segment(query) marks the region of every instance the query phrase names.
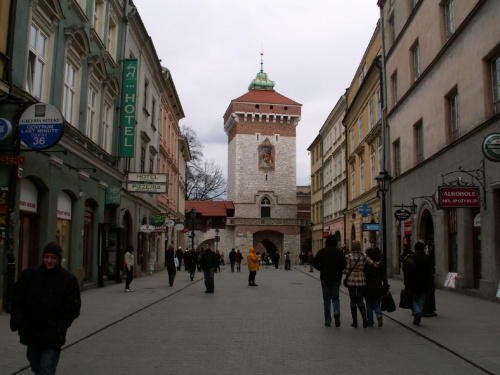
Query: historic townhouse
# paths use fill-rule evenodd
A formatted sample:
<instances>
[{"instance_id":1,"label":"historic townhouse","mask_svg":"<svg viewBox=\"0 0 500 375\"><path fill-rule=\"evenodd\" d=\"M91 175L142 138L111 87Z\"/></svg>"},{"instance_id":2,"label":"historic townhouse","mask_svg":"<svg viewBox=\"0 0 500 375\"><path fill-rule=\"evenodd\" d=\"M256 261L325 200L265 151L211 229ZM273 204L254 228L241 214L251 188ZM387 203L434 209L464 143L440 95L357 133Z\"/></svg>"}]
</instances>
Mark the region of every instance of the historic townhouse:
<instances>
[{"instance_id":1,"label":"historic townhouse","mask_svg":"<svg viewBox=\"0 0 500 375\"><path fill-rule=\"evenodd\" d=\"M312 250L314 254L323 247L323 181L322 183L323 166L322 143L320 135L318 135L308 148L311 160L311 222Z\"/></svg>"},{"instance_id":2,"label":"historic townhouse","mask_svg":"<svg viewBox=\"0 0 500 375\"><path fill-rule=\"evenodd\" d=\"M347 191L346 228L347 248L352 240L359 240L365 248L375 245L381 247L378 236L378 227L366 224L378 224L380 219L380 201L377 193L378 189L375 177L379 174L382 148L381 130L382 116L382 92L380 83L381 71L381 36L378 24L347 92L347 110L343 123L345 127L347 158L346 162L347 178Z\"/></svg>"},{"instance_id":3,"label":"historic townhouse","mask_svg":"<svg viewBox=\"0 0 500 375\"><path fill-rule=\"evenodd\" d=\"M390 1L380 0L379 4L382 10L385 39L387 90L387 119L390 132L390 172L393 178L390 189L389 240L393 249L391 266L394 273L398 270L397 256L404 246L411 246L419 239L426 241L435 264L437 286L445 286L487 298L498 296L500 261L500 167L498 150L500 122L499 112L500 86L500 2L493 0L474 0L466 1L450 0ZM394 220L392 213L398 205L406 206L413 214L406 222Z\"/></svg>"},{"instance_id":4,"label":"historic townhouse","mask_svg":"<svg viewBox=\"0 0 500 375\"><path fill-rule=\"evenodd\" d=\"M0 182L2 198L0 212L0 229L4 243L0 266L8 275L6 285L1 279L2 302L8 310L9 295L15 277L25 268L40 262L40 249L49 241L57 239L64 249L63 266L76 274L82 288L87 285L120 279L122 251L130 243L136 248L137 274L163 264L157 261L165 236L162 232L143 234L140 229L157 210L157 195L130 190L127 178L130 173L159 173L159 131L163 112L171 106L172 122L178 123L183 114L172 80L163 76L158 57L138 13L129 0L40 0L27 3L14 2L18 7L9 8L10 2L2 1L0 46L2 75L0 105L0 154L6 162L0 164ZM178 165L177 174L170 178L176 181L182 180ZM179 151L179 137L173 141L175 152ZM123 78L128 80L124 94ZM177 155L170 162L180 162ZM184 158L188 156L184 151L179 154Z\"/></svg>"},{"instance_id":5,"label":"historic townhouse","mask_svg":"<svg viewBox=\"0 0 500 375\"><path fill-rule=\"evenodd\" d=\"M339 246L345 244L345 228L344 211L346 207L346 171L345 167L346 147L344 127L342 123L346 110L346 97L342 95L328 117L319 133L322 141L323 174L322 179L323 190L322 194L323 208L323 231L329 234L334 234L337 238Z\"/></svg>"}]
</instances>

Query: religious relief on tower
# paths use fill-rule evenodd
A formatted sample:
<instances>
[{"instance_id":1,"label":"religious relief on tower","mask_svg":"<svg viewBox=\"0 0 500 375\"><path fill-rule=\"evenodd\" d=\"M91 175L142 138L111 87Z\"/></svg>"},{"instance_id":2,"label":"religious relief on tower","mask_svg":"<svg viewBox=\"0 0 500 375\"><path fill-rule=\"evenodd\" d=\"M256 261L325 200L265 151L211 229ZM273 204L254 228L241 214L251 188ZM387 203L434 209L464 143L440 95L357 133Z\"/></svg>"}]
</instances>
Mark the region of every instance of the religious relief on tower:
<instances>
[{"instance_id":1,"label":"religious relief on tower","mask_svg":"<svg viewBox=\"0 0 500 375\"><path fill-rule=\"evenodd\" d=\"M274 146L273 147L267 137L266 140L258 147L259 161L259 169L268 170L274 170L275 153Z\"/></svg>"}]
</instances>

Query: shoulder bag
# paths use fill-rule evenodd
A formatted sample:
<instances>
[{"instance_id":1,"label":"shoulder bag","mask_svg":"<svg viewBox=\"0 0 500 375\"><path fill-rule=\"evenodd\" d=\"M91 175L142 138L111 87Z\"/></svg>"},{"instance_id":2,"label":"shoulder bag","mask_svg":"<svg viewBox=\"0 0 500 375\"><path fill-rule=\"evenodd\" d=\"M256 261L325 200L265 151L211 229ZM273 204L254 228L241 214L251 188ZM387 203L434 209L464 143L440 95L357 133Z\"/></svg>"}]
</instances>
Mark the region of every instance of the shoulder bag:
<instances>
[{"instance_id":1,"label":"shoulder bag","mask_svg":"<svg viewBox=\"0 0 500 375\"><path fill-rule=\"evenodd\" d=\"M363 256L361 254L356 261L354 265L349 271L346 275L345 279L344 277L343 285L346 287L348 287L347 282L348 278L353 271L361 257Z\"/></svg>"}]
</instances>

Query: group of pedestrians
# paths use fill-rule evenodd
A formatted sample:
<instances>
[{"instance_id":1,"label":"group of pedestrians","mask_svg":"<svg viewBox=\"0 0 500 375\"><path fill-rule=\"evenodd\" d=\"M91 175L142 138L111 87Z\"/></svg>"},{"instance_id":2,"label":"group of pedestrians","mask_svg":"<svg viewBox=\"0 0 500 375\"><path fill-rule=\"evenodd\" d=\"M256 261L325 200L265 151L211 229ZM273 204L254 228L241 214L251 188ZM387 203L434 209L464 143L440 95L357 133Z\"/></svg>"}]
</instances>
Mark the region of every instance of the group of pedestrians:
<instances>
[{"instance_id":1,"label":"group of pedestrians","mask_svg":"<svg viewBox=\"0 0 500 375\"><path fill-rule=\"evenodd\" d=\"M337 238L331 234L326 240L324 248L319 250L312 261L313 267L319 270L323 297L325 326L330 327L333 320L336 327L340 327L340 304L339 293L343 275L345 275L344 284L347 287L350 299L350 308L352 319L351 327L358 328L358 310L362 321L363 328L374 327L375 323L374 314L378 327L383 327L383 317L381 307L382 297L386 295L389 289L389 285L387 281L386 268L381 251L375 247L369 247L363 254L359 240L352 241L350 251L346 253L337 247ZM425 244L419 240L415 245L415 252L406 254L403 264L405 288L413 295L413 324L419 325L421 320L427 294L432 285L432 264L430 258L424 252ZM333 319L330 311L333 303Z\"/></svg>"}]
</instances>

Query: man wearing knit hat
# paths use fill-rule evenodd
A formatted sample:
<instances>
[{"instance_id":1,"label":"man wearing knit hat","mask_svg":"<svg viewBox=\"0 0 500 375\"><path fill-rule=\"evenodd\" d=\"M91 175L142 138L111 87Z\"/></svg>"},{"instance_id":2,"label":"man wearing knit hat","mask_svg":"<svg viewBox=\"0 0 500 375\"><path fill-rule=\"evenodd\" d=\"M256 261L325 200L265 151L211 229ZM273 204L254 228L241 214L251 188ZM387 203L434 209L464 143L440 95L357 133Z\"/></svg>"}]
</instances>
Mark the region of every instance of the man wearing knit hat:
<instances>
[{"instance_id":1,"label":"man wearing knit hat","mask_svg":"<svg viewBox=\"0 0 500 375\"><path fill-rule=\"evenodd\" d=\"M62 258L62 247L54 241L47 244L43 251L43 260L40 266L31 267L23 271L14 288L10 325L12 331L19 331L20 343L27 346L27 358L34 373L55 374L60 355L61 348L65 343L67 330L80 313L81 302L79 287L76 277L61 266Z\"/></svg>"}]
</instances>

